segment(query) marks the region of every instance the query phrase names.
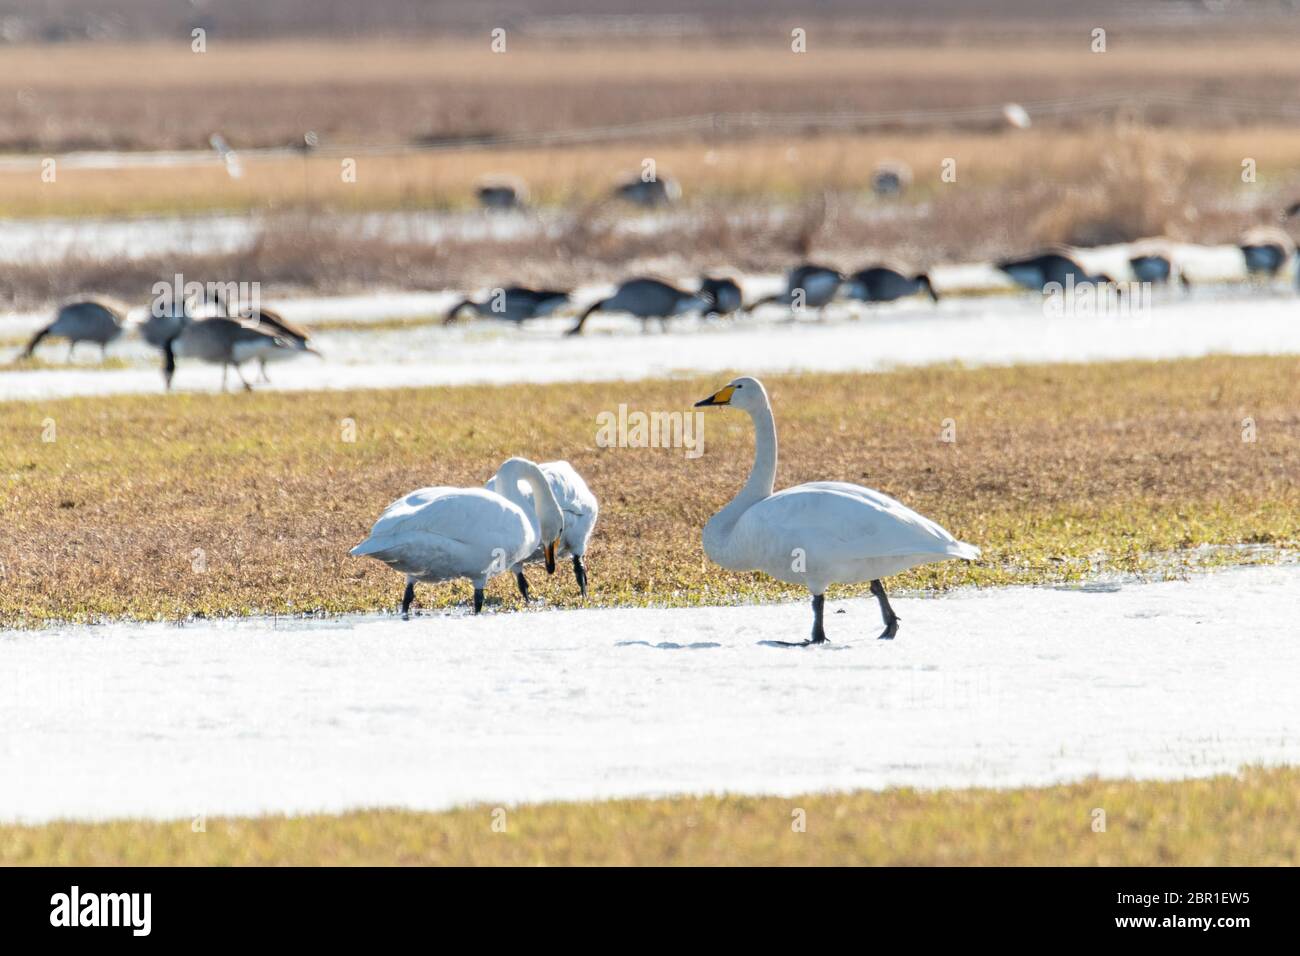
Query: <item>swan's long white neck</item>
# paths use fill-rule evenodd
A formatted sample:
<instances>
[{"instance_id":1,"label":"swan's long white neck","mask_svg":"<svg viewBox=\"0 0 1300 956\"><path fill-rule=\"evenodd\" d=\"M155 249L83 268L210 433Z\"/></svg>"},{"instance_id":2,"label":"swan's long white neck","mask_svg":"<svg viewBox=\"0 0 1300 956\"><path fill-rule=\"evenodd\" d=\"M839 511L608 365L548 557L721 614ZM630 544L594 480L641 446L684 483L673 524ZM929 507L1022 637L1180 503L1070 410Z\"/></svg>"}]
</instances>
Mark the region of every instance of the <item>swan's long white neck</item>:
<instances>
[{"instance_id":1,"label":"swan's long white neck","mask_svg":"<svg viewBox=\"0 0 1300 956\"><path fill-rule=\"evenodd\" d=\"M778 458L776 428L770 405L764 394L762 406L748 411L755 427L755 458L748 480L734 499L707 522L703 535L704 550L714 560L726 564L722 559L726 552L732 530L743 513L755 504L771 496L773 492Z\"/></svg>"},{"instance_id":2,"label":"swan's long white neck","mask_svg":"<svg viewBox=\"0 0 1300 956\"><path fill-rule=\"evenodd\" d=\"M537 523L532 529L540 535L539 540L533 543L533 547L543 544L559 536L563 526L563 518L557 501L542 471L534 463L519 459L512 459L501 465L498 492L522 509L526 514L535 516ZM520 480L528 485L532 493L531 502L519 489Z\"/></svg>"}]
</instances>

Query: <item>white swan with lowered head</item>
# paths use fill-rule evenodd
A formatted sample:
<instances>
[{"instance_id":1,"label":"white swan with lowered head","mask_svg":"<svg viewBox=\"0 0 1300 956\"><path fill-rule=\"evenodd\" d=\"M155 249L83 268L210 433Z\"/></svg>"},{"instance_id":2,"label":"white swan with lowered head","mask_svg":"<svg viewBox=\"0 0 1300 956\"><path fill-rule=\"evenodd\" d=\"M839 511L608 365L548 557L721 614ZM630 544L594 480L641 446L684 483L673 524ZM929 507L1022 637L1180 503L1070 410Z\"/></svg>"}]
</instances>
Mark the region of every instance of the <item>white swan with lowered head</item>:
<instances>
[{"instance_id":1,"label":"white swan with lowered head","mask_svg":"<svg viewBox=\"0 0 1300 956\"><path fill-rule=\"evenodd\" d=\"M583 479L568 461L543 462L538 466L544 475L560 508L563 520L563 530L557 543L556 556L561 557L571 556L576 580L583 598L587 598L587 573L584 558L598 515L598 501ZM521 481L519 491L529 503L525 510L540 535L539 516L530 487ZM529 601L529 589L521 563L511 569L515 574L517 586L525 601ZM486 483L487 490L498 491L504 486L500 471ZM527 561L543 560L544 556L540 548L527 557Z\"/></svg>"},{"instance_id":2,"label":"white swan with lowered head","mask_svg":"<svg viewBox=\"0 0 1300 956\"><path fill-rule=\"evenodd\" d=\"M432 583L468 577L474 585L474 613L481 611L488 578L515 566L541 548L549 574L554 571L556 542L563 529L563 516L544 475L535 463L523 458L511 458L501 466L501 493L478 488L433 487L417 490L392 503L375 523L368 538L350 551L353 556L371 556L407 576L401 608L402 617L407 620L416 582ZM532 491L532 500L526 499L520 490L521 483Z\"/></svg>"},{"instance_id":3,"label":"white swan with lowered head","mask_svg":"<svg viewBox=\"0 0 1300 956\"><path fill-rule=\"evenodd\" d=\"M898 618L891 607L880 579L922 564L956 558L975 561L981 553L977 547L957 540L943 528L886 495L860 485L838 482L810 482L773 493L777 462L776 430L768 395L759 380L743 376L695 405L699 407L732 405L748 412L755 425L755 460L748 481L734 499L707 522L703 532L703 547L710 560L732 571L758 570L784 582L806 586L812 594L814 621L811 639L801 644L824 644L823 609L825 592L831 584L869 582L879 602L886 627L880 638L892 639L898 631Z\"/></svg>"}]
</instances>

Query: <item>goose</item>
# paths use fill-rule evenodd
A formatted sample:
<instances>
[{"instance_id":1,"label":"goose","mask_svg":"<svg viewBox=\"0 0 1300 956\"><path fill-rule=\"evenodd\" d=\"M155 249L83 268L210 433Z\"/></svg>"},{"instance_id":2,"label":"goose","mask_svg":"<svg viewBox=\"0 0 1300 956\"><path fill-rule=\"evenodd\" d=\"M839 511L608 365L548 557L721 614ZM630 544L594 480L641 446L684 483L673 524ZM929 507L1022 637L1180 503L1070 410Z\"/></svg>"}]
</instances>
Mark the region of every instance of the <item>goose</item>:
<instances>
[{"instance_id":1,"label":"goose","mask_svg":"<svg viewBox=\"0 0 1300 956\"><path fill-rule=\"evenodd\" d=\"M1020 286L1033 291L1044 291L1047 285L1057 283L1063 286L1070 284L1097 283L1113 284L1114 280L1106 274L1091 274L1070 256L1057 252L1048 252L1036 256L1015 260L1005 260L996 264L997 268L1005 273Z\"/></svg>"},{"instance_id":2,"label":"goose","mask_svg":"<svg viewBox=\"0 0 1300 956\"><path fill-rule=\"evenodd\" d=\"M147 344L160 349L177 336L189 321L199 321L215 316L226 318L239 318L232 313L224 292L219 288L200 284L200 289L197 293L184 297L168 293L153 300L150 304L148 317L139 326L140 335Z\"/></svg>"},{"instance_id":3,"label":"goose","mask_svg":"<svg viewBox=\"0 0 1300 956\"><path fill-rule=\"evenodd\" d=\"M468 577L474 586L473 613L480 613L488 578L520 565L540 547L548 574L555 569L555 549L565 521L545 475L535 463L523 458L510 458L498 470L500 493L481 488L431 487L411 492L388 506L373 527L367 539L350 550L352 556L370 556L407 576L401 604L401 617L408 620L416 582L434 583ZM530 487L531 500L520 493L520 483Z\"/></svg>"},{"instance_id":4,"label":"goose","mask_svg":"<svg viewBox=\"0 0 1300 956\"><path fill-rule=\"evenodd\" d=\"M1157 284L1165 284L1175 277L1182 288L1189 291L1192 283L1184 272L1177 268L1171 256L1163 252L1139 252L1128 260L1129 267L1135 279L1139 282Z\"/></svg>"},{"instance_id":5,"label":"goose","mask_svg":"<svg viewBox=\"0 0 1300 956\"><path fill-rule=\"evenodd\" d=\"M1276 276L1289 258L1287 251L1279 244L1272 241L1262 243L1248 243L1240 246L1243 255L1248 273L1256 275Z\"/></svg>"},{"instance_id":6,"label":"goose","mask_svg":"<svg viewBox=\"0 0 1300 956\"><path fill-rule=\"evenodd\" d=\"M226 317L215 317L197 320L184 316L179 321L177 332L163 342L161 349L164 358L163 371L166 388L170 390L176 366L176 357L190 357L222 366L222 393L226 388L229 367L234 367L245 390L251 391L252 387L243 376L240 366L251 359L262 359L278 351L289 353L295 348L277 336Z\"/></svg>"},{"instance_id":7,"label":"goose","mask_svg":"<svg viewBox=\"0 0 1300 956\"><path fill-rule=\"evenodd\" d=\"M885 161L877 165L871 176L871 189L876 196L882 198L892 198L900 196L911 186L913 179L911 168L906 163L895 161Z\"/></svg>"},{"instance_id":8,"label":"goose","mask_svg":"<svg viewBox=\"0 0 1300 956\"><path fill-rule=\"evenodd\" d=\"M612 194L614 198L647 208L654 208L669 205L678 201L682 195L679 183L671 176L658 176L647 180L638 174L632 176L616 185Z\"/></svg>"},{"instance_id":9,"label":"goose","mask_svg":"<svg viewBox=\"0 0 1300 956\"><path fill-rule=\"evenodd\" d=\"M266 367L268 361L280 361L306 354L322 357L320 352L310 343L311 333L301 326L291 323L274 310L260 306L244 308L234 317L244 324L273 336L289 348L270 349L258 355L261 381L269 383Z\"/></svg>"},{"instance_id":10,"label":"goose","mask_svg":"<svg viewBox=\"0 0 1300 956\"><path fill-rule=\"evenodd\" d=\"M22 354L22 358L30 358L40 341L50 336L65 338L69 342L67 358L70 362L77 344L83 341L97 343L101 349L101 358L105 357L107 345L122 335L125 312L119 307L101 300L87 300L65 304L59 308L53 321L34 335Z\"/></svg>"},{"instance_id":11,"label":"goose","mask_svg":"<svg viewBox=\"0 0 1300 956\"><path fill-rule=\"evenodd\" d=\"M709 301L708 309L704 313L705 317L730 315L743 307L743 299L740 286L730 277L714 278L706 275L702 277L698 294Z\"/></svg>"},{"instance_id":12,"label":"goose","mask_svg":"<svg viewBox=\"0 0 1300 956\"><path fill-rule=\"evenodd\" d=\"M481 317L516 322L549 316L569 302L569 293L557 290L539 290L518 286L513 286L499 290L495 290L481 303L465 298L450 309L443 323L449 325L455 321L461 311L468 308Z\"/></svg>"},{"instance_id":13,"label":"goose","mask_svg":"<svg viewBox=\"0 0 1300 956\"><path fill-rule=\"evenodd\" d=\"M151 346L161 349L181 332L185 323L193 318L191 306L188 301L172 302L155 301L151 306L149 316L139 327L142 338Z\"/></svg>"},{"instance_id":14,"label":"goose","mask_svg":"<svg viewBox=\"0 0 1300 956\"><path fill-rule=\"evenodd\" d=\"M684 291L658 279L642 277L623 282L614 294L591 305L581 316L575 326L568 330L567 335L580 334L589 316L598 311L628 313L642 320L643 330L650 319L658 318L663 326L668 318L690 311L707 309L711 303L705 296Z\"/></svg>"},{"instance_id":15,"label":"goose","mask_svg":"<svg viewBox=\"0 0 1300 956\"><path fill-rule=\"evenodd\" d=\"M475 195L481 207L488 210L518 210L526 207L529 197L528 187L522 180L512 176L493 176L482 179L475 188Z\"/></svg>"},{"instance_id":16,"label":"goose","mask_svg":"<svg viewBox=\"0 0 1300 956\"><path fill-rule=\"evenodd\" d=\"M768 395L758 379L742 376L698 403L695 407L734 406L749 413L755 428L755 460L748 480L736 497L704 525L703 547L710 560L733 571L761 571L781 581L806 586L812 595L814 621L811 639L790 646L824 643L823 611L825 590L832 584L870 581L871 592L878 599L885 627L880 639L894 639L900 622L891 607L880 579L922 564L957 558L972 561L981 556L978 547L959 541L940 526L878 491L844 482L811 482L773 493L777 462L776 428Z\"/></svg>"},{"instance_id":17,"label":"goose","mask_svg":"<svg viewBox=\"0 0 1300 956\"><path fill-rule=\"evenodd\" d=\"M900 270L884 266L876 266L856 272L845 282L846 294L851 298L866 302L888 302L924 292L928 295L934 303L940 299L927 273L919 273L909 277Z\"/></svg>"},{"instance_id":18,"label":"goose","mask_svg":"<svg viewBox=\"0 0 1300 956\"><path fill-rule=\"evenodd\" d=\"M571 557L575 576L582 598L587 598L587 573L584 558L598 515L598 502L583 479L568 461L542 462L539 466L562 512L563 530L556 545L556 557ZM540 535L539 518L530 487L524 482L519 482L519 491L528 503L525 509L535 531ZM525 601L529 600L528 586L521 564L512 567L518 588ZM486 484L487 489L501 493L505 481L500 470ZM543 550L539 548L526 557L526 561L544 560Z\"/></svg>"},{"instance_id":19,"label":"goose","mask_svg":"<svg viewBox=\"0 0 1300 956\"><path fill-rule=\"evenodd\" d=\"M1239 246L1242 252L1248 274L1269 277L1276 277L1295 253L1295 245L1287 234L1279 228L1263 227L1249 231L1243 238Z\"/></svg>"},{"instance_id":20,"label":"goose","mask_svg":"<svg viewBox=\"0 0 1300 956\"><path fill-rule=\"evenodd\" d=\"M808 308L821 309L834 298L843 280L843 276L836 270L816 264L806 263L795 268L787 275L787 291L760 299L749 307L750 312L766 304L779 304L792 308Z\"/></svg>"},{"instance_id":21,"label":"goose","mask_svg":"<svg viewBox=\"0 0 1300 956\"><path fill-rule=\"evenodd\" d=\"M1157 253L1145 253L1131 257L1128 261L1130 269L1137 280L1142 282L1163 283L1167 282L1173 273L1172 262L1168 256Z\"/></svg>"}]
</instances>

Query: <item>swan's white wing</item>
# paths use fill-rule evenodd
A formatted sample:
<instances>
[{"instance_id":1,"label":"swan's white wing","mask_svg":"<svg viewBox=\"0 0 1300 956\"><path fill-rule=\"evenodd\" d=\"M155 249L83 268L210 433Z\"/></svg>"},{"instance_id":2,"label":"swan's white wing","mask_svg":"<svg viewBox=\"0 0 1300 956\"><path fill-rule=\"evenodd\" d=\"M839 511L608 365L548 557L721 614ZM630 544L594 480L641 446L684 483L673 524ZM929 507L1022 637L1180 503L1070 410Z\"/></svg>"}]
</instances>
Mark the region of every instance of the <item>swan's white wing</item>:
<instances>
[{"instance_id":1,"label":"swan's white wing","mask_svg":"<svg viewBox=\"0 0 1300 956\"><path fill-rule=\"evenodd\" d=\"M842 527L840 537L850 541L864 534L871 537L878 528L883 534L882 540L891 542L894 549L891 553L913 553L905 550L929 544L940 552L972 560L979 557L980 549L958 540L934 521L914 511L895 499L876 490L855 484L840 482L811 482L784 491L779 494L806 489L823 490L855 498L867 507L866 511L856 509L852 512L860 523Z\"/></svg>"},{"instance_id":2,"label":"swan's white wing","mask_svg":"<svg viewBox=\"0 0 1300 956\"><path fill-rule=\"evenodd\" d=\"M571 554L584 554L598 516L598 501L578 472L566 461L542 463L541 467L564 515L565 526L563 536L564 550Z\"/></svg>"},{"instance_id":3,"label":"swan's white wing","mask_svg":"<svg viewBox=\"0 0 1300 956\"><path fill-rule=\"evenodd\" d=\"M598 503L596 498L580 475L567 461L546 462L540 466L562 510L568 515L582 516L591 515L593 519L598 512Z\"/></svg>"},{"instance_id":4,"label":"swan's white wing","mask_svg":"<svg viewBox=\"0 0 1300 956\"><path fill-rule=\"evenodd\" d=\"M598 515L598 502L583 479L568 461L555 461L538 465L544 474L561 510L564 521L561 554L584 554ZM535 533L540 539L540 531L535 509L532 505L532 489L522 480L518 482L520 493L529 505L526 512ZM485 487L489 490L498 491L499 474L488 481ZM540 548L532 557L540 557Z\"/></svg>"},{"instance_id":5,"label":"swan's white wing","mask_svg":"<svg viewBox=\"0 0 1300 956\"><path fill-rule=\"evenodd\" d=\"M796 486L773 495L753 505L738 519L728 542L726 567L761 570L783 581L806 584L817 594L830 584L865 581L894 574L921 563L953 557L973 559L979 556L978 548L957 541L941 527L887 496L861 486L832 482L821 482Z\"/></svg>"},{"instance_id":6,"label":"swan's white wing","mask_svg":"<svg viewBox=\"0 0 1300 956\"><path fill-rule=\"evenodd\" d=\"M368 539L354 548L351 554L373 556L406 573L457 576L488 569L499 550L505 567L518 560L522 551L531 550L537 539L530 532L528 520L522 509L489 490L435 487L415 491L392 503L376 522Z\"/></svg>"}]
</instances>

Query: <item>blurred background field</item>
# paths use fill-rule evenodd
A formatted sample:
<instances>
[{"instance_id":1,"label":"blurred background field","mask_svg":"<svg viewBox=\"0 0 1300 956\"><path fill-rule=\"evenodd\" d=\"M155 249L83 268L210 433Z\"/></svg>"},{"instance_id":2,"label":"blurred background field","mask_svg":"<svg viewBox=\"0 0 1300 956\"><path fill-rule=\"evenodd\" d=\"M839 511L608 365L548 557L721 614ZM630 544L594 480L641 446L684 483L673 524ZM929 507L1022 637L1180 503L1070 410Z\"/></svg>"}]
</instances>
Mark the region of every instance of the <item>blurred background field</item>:
<instances>
[{"instance_id":1,"label":"blurred background field","mask_svg":"<svg viewBox=\"0 0 1300 956\"><path fill-rule=\"evenodd\" d=\"M234 256L181 259L188 271L235 272L276 292L465 286L559 270L574 260L583 278L606 280L640 269L780 269L794 257L893 257L917 264L1019 253L1045 242L1096 244L1162 234L1205 243L1233 242L1247 227L1278 223L1280 210L1300 196L1299 25L1285 4L1216 5L1188 2L960 5L831 2L797 15L774 3L698 3L649 15L621 2L489 6L380 0L367 4L199 4L187 10L152 0L116 4L111 15L85 0L0 7L0 82L14 94L0 99L0 217L69 222L62 256L4 265L0 299L25 308L91 289L138 299L166 263L141 255L125 269L78 236L75 223L88 218L190 217L224 212L247 218L252 239ZM476 218L476 187L492 176L513 176L528 186L522 223L439 235L358 229L348 215L373 211ZM609 190L648 161L683 189L671 216L613 202ZM912 182L898 197L873 194L871 178L881 163L906 166ZM1030 129L1010 127L1001 111L1011 102L1028 110ZM211 144L214 135L235 152L237 178ZM1106 29L1106 52L1092 53L1092 30ZM795 29L806 31L807 53L790 51ZM504 29L505 52L492 52L492 29ZM195 28L204 29L205 53L191 50ZM41 179L46 159L56 161L55 182ZM951 159L956 181L941 175Z\"/></svg>"}]
</instances>

